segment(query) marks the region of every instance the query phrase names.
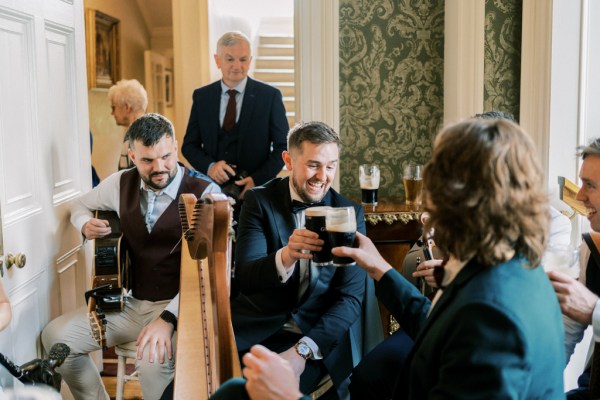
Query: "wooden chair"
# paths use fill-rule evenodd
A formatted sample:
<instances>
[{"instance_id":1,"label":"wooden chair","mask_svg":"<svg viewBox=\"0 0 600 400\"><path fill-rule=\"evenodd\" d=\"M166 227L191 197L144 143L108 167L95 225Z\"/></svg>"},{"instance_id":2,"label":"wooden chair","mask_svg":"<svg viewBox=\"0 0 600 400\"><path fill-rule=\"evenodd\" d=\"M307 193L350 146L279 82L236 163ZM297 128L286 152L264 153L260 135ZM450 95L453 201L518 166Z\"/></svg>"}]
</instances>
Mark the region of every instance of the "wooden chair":
<instances>
[{"instance_id":1,"label":"wooden chair","mask_svg":"<svg viewBox=\"0 0 600 400\"><path fill-rule=\"evenodd\" d=\"M115 346L115 352L117 356L117 380L115 400L124 400L124 394L125 384L130 381L139 381L136 370L131 374L127 374L126 369L127 363L127 359L135 360L137 357L137 348L136 341L126 343Z\"/></svg>"},{"instance_id":2,"label":"wooden chair","mask_svg":"<svg viewBox=\"0 0 600 400\"><path fill-rule=\"evenodd\" d=\"M180 295L174 393L174 400L192 399L207 399L225 381L233 376L241 377L241 370L232 327L229 296L230 290L231 262L231 207L227 197L220 194L211 194L199 200L192 194L182 194L179 201L179 207L183 228Z\"/></svg>"}]
</instances>

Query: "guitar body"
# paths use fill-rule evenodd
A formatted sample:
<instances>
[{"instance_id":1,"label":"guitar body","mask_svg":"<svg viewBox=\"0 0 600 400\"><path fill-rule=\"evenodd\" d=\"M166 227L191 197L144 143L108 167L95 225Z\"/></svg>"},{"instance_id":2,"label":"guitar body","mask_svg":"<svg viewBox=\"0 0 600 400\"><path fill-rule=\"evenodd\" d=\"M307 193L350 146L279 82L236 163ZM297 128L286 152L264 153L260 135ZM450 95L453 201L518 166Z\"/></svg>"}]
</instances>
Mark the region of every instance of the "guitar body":
<instances>
[{"instance_id":1,"label":"guitar body","mask_svg":"<svg viewBox=\"0 0 600 400\"><path fill-rule=\"evenodd\" d=\"M96 210L95 218L108 221L111 228L111 233L103 238L95 239L95 247L93 263L92 289L85 293L86 301L88 308L88 315L93 337L104 349L106 346L105 329L106 323L105 312L116 311L122 311L124 307L124 294L128 280L127 257L126 252L121 248L122 233L118 214L114 211L104 211Z\"/></svg>"}]
</instances>

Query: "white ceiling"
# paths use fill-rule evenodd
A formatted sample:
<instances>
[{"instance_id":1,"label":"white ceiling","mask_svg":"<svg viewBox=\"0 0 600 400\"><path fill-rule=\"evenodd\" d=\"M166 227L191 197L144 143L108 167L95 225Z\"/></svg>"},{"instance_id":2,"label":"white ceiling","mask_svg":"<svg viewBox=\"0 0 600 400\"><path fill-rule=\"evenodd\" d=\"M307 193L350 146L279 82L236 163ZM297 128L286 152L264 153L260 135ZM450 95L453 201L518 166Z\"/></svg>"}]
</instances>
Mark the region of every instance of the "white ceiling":
<instances>
[{"instance_id":1,"label":"white ceiling","mask_svg":"<svg viewBox=\"0 0 600 400\"><path fill-rule=\"evenodd\" d=\"M149 31L152 32L157 28L168 28L172 27L172 0L135 0L138 6Z\"/></svg>"}]
</instances>

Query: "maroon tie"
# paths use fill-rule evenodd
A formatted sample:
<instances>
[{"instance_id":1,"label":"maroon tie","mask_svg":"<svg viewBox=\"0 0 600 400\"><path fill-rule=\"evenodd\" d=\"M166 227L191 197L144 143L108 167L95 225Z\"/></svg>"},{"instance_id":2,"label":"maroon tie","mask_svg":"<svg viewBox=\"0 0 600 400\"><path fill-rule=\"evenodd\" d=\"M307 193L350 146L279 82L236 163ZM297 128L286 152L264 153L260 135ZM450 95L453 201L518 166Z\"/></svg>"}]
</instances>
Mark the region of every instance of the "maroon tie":
<instances>
[{"instance_id":1,"label":"maroon tie","mask_svg":"<svg viewBox=\"0 0 600 400\"><path fill-rule=\"evenodd\" d=\"M229 98L227 105L222 127L224 132L230 132L235 125L236 119L236 101L235 97L238 92L233 89L231 89L227 91Z\"/></svg>"}]
</instances>

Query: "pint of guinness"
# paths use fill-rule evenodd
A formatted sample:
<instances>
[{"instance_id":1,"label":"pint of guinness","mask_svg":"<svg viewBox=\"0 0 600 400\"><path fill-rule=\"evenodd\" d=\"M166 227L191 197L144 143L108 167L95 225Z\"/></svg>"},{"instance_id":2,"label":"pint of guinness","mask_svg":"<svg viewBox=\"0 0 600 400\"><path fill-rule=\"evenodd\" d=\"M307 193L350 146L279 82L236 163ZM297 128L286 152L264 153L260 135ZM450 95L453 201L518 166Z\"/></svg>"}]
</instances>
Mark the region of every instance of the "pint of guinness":
<instances>
[{"instance_id":1,"label":"pint of guinness","mask_svg":"<svg viewBox=\"0 0 600 400\"><path fill-rule=\"evenodd\" d=\"M353 247L356 231L356 221L355 212L353 207L341 207L339 208L332 208L328 211L326 219L326 226L329 238L329 243L331 248L341 246ZM338 257L334 255L333 258L333 266L338 267L352 266L356 264L352 258Z\"/></svg>"},{"instance_id":2,"label":"pint of guinness","mask_svg":"<svg viewBox=\"0 0 600 400\"><path fill-rule=\"evenodd\" d=\"M329 239L326 227L326 217L328 210L332 207L322 206L317 207L310 207L305 210L305 228L318 234L320 239L324 241L321 252L312 252L313 257L312 260L312 264L318 266L324 266L332 264L333 260L331 252L331 247L329 244Z\"/></svg>"},{"instance_id":3,"label":"pint of guinness","mask_svg":"<svg viewBox=\"0 0 600 400\"><path fill-rule=\"evenodd\" d=\"M377 199L378 197L378 189L362 188L361 187L362 194L362 198L361 200L362 204L367 205L377 205L378 203Z\"/></svg>"},{"instance_id":4,"label":"pint of guinness","mask_svg":"<svg viewBox=\"0 0 600 400\"><path fill-rule=\"evenodd\" d=\"M362 193L362 205L370 205L374 206L378 204L377 197L378 190L380 179L380 171L378 166L373 164L364 164L359 166L359 181Z\"/></svg>"}]
</instances>

